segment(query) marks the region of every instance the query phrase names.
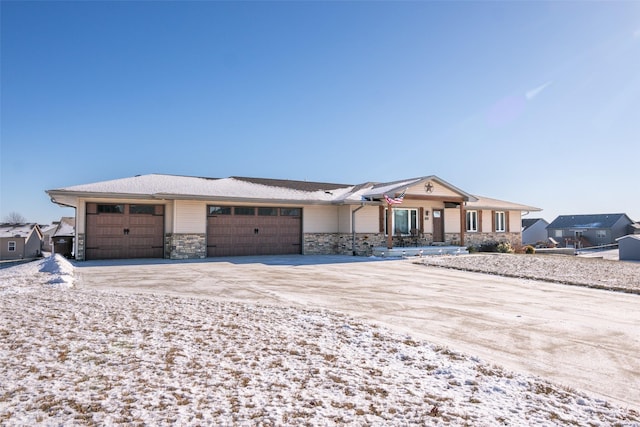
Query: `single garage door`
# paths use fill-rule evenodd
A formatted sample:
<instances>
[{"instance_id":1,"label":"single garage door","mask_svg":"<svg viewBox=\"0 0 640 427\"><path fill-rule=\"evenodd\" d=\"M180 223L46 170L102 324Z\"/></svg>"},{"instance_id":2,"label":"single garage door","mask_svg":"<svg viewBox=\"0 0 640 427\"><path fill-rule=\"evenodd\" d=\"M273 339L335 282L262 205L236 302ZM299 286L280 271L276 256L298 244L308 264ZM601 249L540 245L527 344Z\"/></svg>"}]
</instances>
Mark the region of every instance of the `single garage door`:
<instances>
[{"instance_id":1,"label":"single garage door","mask_svg":"<svg viewBox=\"0 0 640 427\"><path fill-rule=\"evenodd\" d=\"M301 254L301 246L302 208L252 207L208 206L207 229L207 255L211 257L226 256L289 254Z\"/></svg>"},{"instance_id":2,"label":"single garage door","mask_svg":"<svg viewBox=\"0 0 640 427\"><path fill-rule=\"evenodd\" d=\"M111 204L87 203L86 226L85 259L144 258L162 258L164 254L164 205L136 204Z\"/></svg>"}]
</instances>

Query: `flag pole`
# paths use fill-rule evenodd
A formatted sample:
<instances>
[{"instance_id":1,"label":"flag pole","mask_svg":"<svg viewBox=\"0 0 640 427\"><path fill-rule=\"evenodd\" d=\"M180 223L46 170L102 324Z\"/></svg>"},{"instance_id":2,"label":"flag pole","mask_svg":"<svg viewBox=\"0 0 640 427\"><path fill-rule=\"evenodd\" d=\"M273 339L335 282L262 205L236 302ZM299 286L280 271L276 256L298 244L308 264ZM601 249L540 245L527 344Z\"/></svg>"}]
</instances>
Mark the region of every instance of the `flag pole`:
<instances>
[{"instance_id":1,"label":"flag pole","mask_svg":"<svg viewBox=\"0 0 640 427\"><path fill-rule=\"evenodd\" d=\"M387 215L386 219L387 239L387 249L392 249L393 247L393 243L392 216L392 204L388 203L387 204Z\"/></svg>"},{"instance_id":2,"label":"flag pole","mask_svg":"<svg viewBox=\"0 0 640 427\"><path fill-rule=\"evenodd\" d=\"M387 203L387 219L386 223L387 235L387 249L393 249L393 241L392 218L392 205L402 203L408 188L406 188L399 196L392 198L384 194L383 196Z\"/></svg>"}]
</instances>

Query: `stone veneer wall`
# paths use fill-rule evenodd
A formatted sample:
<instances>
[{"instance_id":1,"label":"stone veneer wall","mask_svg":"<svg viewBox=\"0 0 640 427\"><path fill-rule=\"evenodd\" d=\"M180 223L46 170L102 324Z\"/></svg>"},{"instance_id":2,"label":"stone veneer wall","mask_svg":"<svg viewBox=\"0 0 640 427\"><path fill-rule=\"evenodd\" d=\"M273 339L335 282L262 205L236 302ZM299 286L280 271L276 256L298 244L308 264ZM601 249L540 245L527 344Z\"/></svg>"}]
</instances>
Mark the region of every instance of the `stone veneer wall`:
<instances>
[{"instance_id":1,"label":"stone veneer wall","mask_svg":"<svg viewBox=\"0 0 640 427\"><path fill-rule=\"evenodd\" d=\"M207 255L206 238L206 234L169 234L171 233L165 235L165 258L174 259L204 259Z\"/></svg>"},{"instance_id":2,"label":"stone veneer wall","mask_svg":"<svg viewBox=\"0 0 640 427\"><path fill-rule=\"evenodd\" d=\"M303 239L303 255L328 255L332 254L364 256L371 256L375 247L384 247L387 243L386 235L379 233L361 233L355 235L355 254L353 246L353 236L349 233L305 233ZM465 233L465 247L472 246L478 246L486 242L499 242L508 241L513 245L519 245L521 241L521 233ZM414 238L410 236L393 237L393 247L409 247L428 246L433 244L433 237L431 233L425 233ZM444 245L460 245L460 233L446 233Z\"/></svg>"},{"instance_id":3,"label":"stone veneer wall","mask_svg":"<svg viewBox=\"0 0 640 427\"><path fill-rule=\"evenodd\" d=\"M371 256L373 252L373 248L387 245L387 239L385 235L380 233L357 233L355 236L355 252L354 254L353 235L350 233L304 233L303 254L308 255L327 255L331 254L365 256ZM408 246L422 246L430 244L429 236L420 237L414 240L407 236L399 237L393 236L393 242L394 247Z\"/></svg>"},{"instance_id":4,"label":"stone veneer wall","mask_svg":"<svg viewBox=\"0 0 640 427\"><path fill-rule=\"evenodd\" d=\"M492 233L473 233L469 232L465 234L465 247L474 246L479 246L484 243L495 242L503 242L508 241L512 246L521 245L522 239L521 233L508 232Z\"/></svg>"},{"instance_id":5,"label":"stone veneer wall","mask_svg":"<svg viewBox=\"0 0 640 427\"><path fill-rule=\"evenodd\" d=\"M75 257L76 260L83 261L85 260L85 234L83 233L78 233L77 236L77 243Z\"/></svg>"}]
</instances>

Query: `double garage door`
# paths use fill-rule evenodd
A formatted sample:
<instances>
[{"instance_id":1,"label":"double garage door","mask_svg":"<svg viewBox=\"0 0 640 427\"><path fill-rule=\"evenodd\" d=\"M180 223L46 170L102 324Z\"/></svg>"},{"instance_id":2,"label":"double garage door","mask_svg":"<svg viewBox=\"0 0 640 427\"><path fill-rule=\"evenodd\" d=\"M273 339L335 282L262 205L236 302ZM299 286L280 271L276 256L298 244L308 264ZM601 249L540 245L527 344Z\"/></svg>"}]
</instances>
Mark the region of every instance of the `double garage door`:
<instances>
[{"instance_id":1,"label":"double garage door","mask_svg":"<svg viewBox=\"0 0 640 427\"><path fill-rule=\"evenodd\" d=\"M245 206L240 207L220 206L208 206L207 225L207 257L226 256L294 254L301 254L302 216L302 208L255 207Z\"/></svg>"},{"instance_id":2,"label":"double garage door","mask_svg":"<svg viewBox=\"0 0 640 427\"><path fill-rule=\"evenodd\" d=\"M86 226L85 260L124 258L162 258L164 254L164 206L147 204L111 204L87 203Z\"/></svg>"}]
</instances>

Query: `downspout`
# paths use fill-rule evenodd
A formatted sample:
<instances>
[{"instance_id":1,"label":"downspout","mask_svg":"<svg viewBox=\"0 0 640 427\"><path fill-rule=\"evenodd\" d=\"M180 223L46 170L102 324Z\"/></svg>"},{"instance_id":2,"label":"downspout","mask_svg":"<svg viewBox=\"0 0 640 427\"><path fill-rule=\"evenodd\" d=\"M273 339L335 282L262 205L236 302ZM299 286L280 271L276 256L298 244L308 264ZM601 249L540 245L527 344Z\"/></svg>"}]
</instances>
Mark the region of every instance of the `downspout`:
<instances>
[{"instance_id":1,"label":"downspout","mask_svg":"<svg viewBox=\"0 0 640 427\"><path fill-rule=\"evenodd\" d=\"M466 219L466 212L464 208L466 202L461 202L460 205L460 246L464 247L465 245L465 239Z\"/></svg>"},{"instance_id":2,"label":"downspout","mask_svg":"<svg viewBox=\"0 0 640 427\"><path fill-rule=\"evenodd\" d=\"M361 209L365 206L363 202L360 206L351 212L351 216L352 238L352 253L354 257L356 254L356 241L355 220L355 213Z\"/></svg>"}]
</instances>

